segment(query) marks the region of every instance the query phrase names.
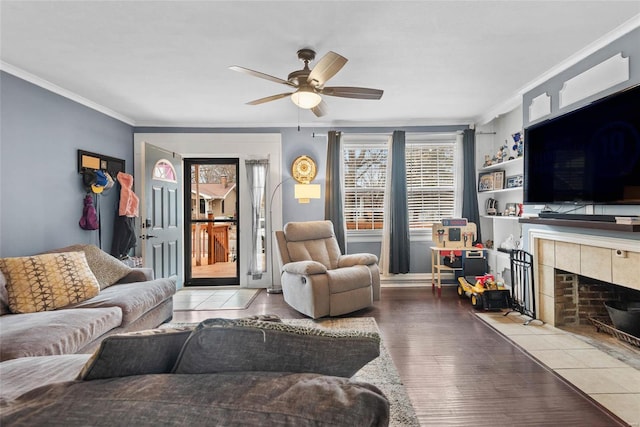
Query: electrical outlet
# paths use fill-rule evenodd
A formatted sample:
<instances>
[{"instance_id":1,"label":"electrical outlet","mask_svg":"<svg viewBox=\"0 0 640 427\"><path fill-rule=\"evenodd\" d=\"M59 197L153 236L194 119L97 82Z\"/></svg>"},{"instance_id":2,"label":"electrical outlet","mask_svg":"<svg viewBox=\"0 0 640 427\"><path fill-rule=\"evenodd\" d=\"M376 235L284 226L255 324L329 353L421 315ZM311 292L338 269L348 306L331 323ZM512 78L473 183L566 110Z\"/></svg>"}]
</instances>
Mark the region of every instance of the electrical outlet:
<instances>
[{"instance_id":1,"label":"electrical outlet","mask_svg":"<svg viewBox=\"0 0 640 427\"><path fill-rule=\"evenodd\" d=\"M625 258L627 257L627 251L618 249L615 252L616 257Z\"/></svg>"}]
</instances>

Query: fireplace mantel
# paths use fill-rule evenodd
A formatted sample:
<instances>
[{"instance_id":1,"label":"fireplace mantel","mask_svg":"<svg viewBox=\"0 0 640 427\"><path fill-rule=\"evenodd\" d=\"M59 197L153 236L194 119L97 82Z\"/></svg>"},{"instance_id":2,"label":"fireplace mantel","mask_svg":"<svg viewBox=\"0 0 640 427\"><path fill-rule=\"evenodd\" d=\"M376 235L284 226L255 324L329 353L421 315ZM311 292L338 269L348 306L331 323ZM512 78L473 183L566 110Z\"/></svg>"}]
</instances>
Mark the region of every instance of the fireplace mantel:
<instances>
[{"instance_id":1,"label":"fireplace mantel","mask_svg":"<svg viewBox=\"0 0 640 427\"><path fill-rule=\"evenodd\" d=\"M577 274L617 285L640 290L640 241L633 239L614 238L573 233L534 229L530 229L529 234L529 248L534 257L535 290L537 303L536 312L536 318L555 326L555 269Z\"/></svg>"}]
</instances>

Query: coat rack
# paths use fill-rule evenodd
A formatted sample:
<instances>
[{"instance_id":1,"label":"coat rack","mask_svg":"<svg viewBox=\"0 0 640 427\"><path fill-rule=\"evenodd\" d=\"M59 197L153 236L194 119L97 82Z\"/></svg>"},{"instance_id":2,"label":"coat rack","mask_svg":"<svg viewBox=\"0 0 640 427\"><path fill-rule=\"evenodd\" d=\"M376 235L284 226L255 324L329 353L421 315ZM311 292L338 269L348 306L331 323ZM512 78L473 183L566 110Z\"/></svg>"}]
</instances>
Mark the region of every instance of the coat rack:
<instances>
[{"instance_id":1,"label":"coat rack","mask_svg":"<svg viewBox=\"0 0 640 427\"><path fill-rule=\"evenodd\" d=\"M118 172L125 172L125 160L86 151L78 149L77 151L78 173L82 173L85 169L100 170L107 171L115 180Z\"/></svg>"}]
</instances>

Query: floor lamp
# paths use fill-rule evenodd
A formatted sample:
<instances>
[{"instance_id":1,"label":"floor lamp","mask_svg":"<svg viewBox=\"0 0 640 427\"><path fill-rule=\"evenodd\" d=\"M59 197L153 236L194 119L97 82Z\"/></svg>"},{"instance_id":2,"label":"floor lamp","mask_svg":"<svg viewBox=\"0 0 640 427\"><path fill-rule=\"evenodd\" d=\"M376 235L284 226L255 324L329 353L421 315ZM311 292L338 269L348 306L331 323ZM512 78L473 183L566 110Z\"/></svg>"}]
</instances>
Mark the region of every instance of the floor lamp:
<instances>
[{"instance_id":1,"label":"floor lamp","mask_svg":"<svg viewBox=\"0 0 640 427\"><path fill-rule=\"evenodd\" d=\"M271 195L269 206L269 221L270 243L269 252L271 272L271 280L272 278L271 286L267 289L267 293L272 294L282 293L282 287L275 287L275 268L273 246L274 235L273 226L273 200L278 189L286 182L293 179L289 177L280 182L274 189Z\"/></svg>"}]
</instances>

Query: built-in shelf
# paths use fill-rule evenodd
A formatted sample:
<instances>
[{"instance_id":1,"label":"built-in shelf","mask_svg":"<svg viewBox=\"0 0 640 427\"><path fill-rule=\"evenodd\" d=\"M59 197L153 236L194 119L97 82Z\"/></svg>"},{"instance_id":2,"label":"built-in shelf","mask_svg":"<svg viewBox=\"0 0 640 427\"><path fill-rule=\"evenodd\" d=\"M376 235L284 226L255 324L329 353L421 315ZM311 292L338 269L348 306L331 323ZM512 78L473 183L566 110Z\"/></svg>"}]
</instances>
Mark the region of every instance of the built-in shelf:
<instances>
[{"instance_id":1,"label":"built-in shelf","mask_svg":"<svg viewBox=\"0 0 640 427\"><path fill-rule=\"evenodd\" d=\"M482 215L483 218L497 219L502 220L518 220L522 217L515 216L505 215Z\"/></svg>"},{"instance_id":2,"label":"built-in shelf","mask_svg":"<svg viewBox=\"0 0 640 427\"><path fill-rule=\"evenodd\" d=\"M585 221L577 220L557 219L532 217L530 218L521 218L519 222L524 223L537 224L553 226L574 227L581 228L606 230L628 232L640 232L640 225L636 224L620 224L611 222L597 221Z\"/></svg>"},{"instance_id":3,"label":"built-in shelf","mask_svg":"<svg viewBox=\"0 0 640 427\"><path fill-rule=\"evenodd\" d=\"M517 163L522 163L523 159L523 157L519 157L514 159L505 161L481 168L480 171L486 171L500 169L504 168L508 165L513 165Z\"/></svg>"},{"instance_id":4,"label":"built-in shelf","mask_svg":"<svg viewBox=\"0 0 640 427\"><path fill-rule=\"evenodd\" d=\"M483 191L478 194L491 194L516 191L520 191L524 188L520 187L513 187L511 188L506 188L497 190L493 190Z\"/></svg>"}]
</instances>

